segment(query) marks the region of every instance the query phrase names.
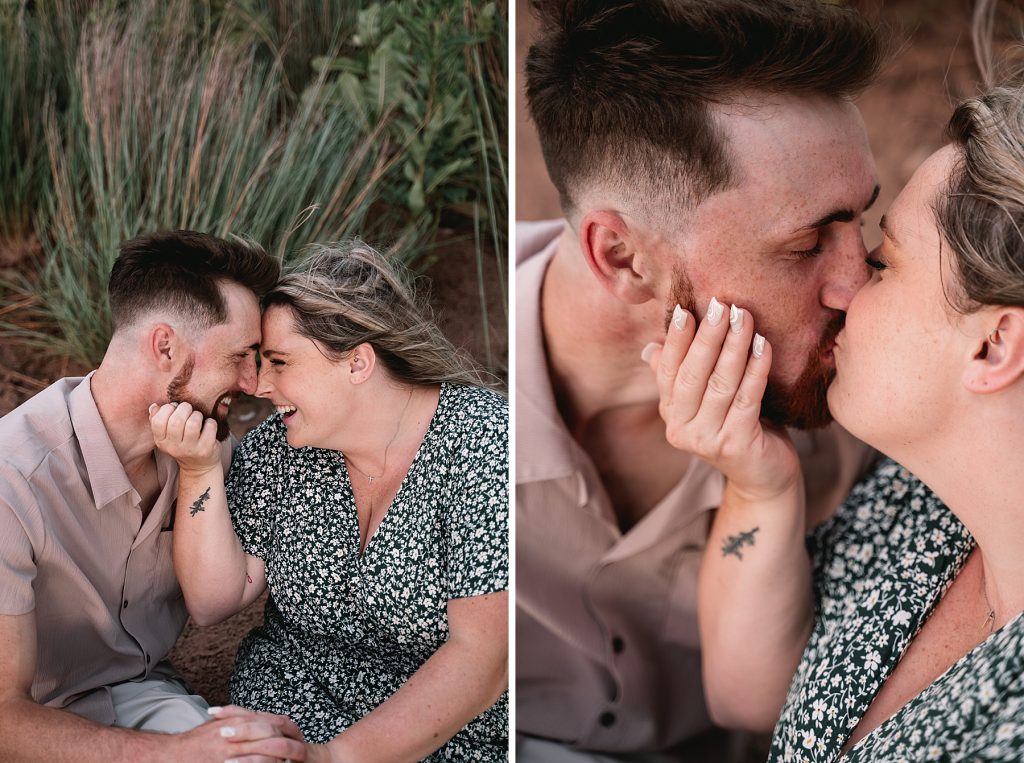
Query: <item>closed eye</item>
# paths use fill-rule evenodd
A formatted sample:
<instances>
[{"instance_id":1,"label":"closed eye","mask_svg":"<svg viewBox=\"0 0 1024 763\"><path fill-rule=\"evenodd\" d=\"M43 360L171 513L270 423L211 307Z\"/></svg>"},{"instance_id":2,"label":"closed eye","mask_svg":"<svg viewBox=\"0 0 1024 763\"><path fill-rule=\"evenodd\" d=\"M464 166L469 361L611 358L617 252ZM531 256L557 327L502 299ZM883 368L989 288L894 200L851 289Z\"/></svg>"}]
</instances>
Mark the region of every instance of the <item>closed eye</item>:
<instances>
[{"instance_id":1,"label":"closed eye","mask_svg":"<svg viewBox=\"0 0 1024 763\"><path fill-rule=\"evenodd\" d=\"M814 246L809 249L803 250L791 250L790 253L798 259L811 259L822 253L823 248L820 239Z\"/></svg>"}]
</instances>

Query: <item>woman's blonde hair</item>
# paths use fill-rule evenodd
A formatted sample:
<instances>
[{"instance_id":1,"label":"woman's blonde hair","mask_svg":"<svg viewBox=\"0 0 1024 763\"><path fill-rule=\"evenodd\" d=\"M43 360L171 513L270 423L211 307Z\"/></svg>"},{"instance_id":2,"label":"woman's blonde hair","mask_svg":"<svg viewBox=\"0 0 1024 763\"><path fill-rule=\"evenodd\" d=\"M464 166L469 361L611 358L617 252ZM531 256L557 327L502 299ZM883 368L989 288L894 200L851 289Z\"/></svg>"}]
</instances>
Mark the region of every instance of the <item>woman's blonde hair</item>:
<instances>
[{"instance_id":1,"label":"woman's blonde hair","mask_svg":"<svg viewBox=\"0 0 1024 763\"><path fill-rule=\"evenodd\" d=\"M378 359L394 379L407 384L435 384L443 382L487 386L489 380L479 367L445 338L435 323L430 309L420 297L406 273L364 242L354 239L310 247L303 258L287 272L263 300L264 308L282 304L291 308L297 331L318 343L329 357L339 359L362 343L370 343Z\"/></svg>"},{"instance_id":2,"label":"woman's blonde hair","mask_svg":"<svg viewBox=\"0 0 1024 763\"><path fill-rule=\"evenodd\" d=\"M936 220L940 231L952 250L951 261L956 278L954 288L946 290L952 305L962 312L969 313L985 305L1024 305L1024 88L997 87L982 96L965 101L955 110L947 129L959 154L948 179L945 193L940 193L935 205Z\"/></svg>"},{"instance_id":3,"label":"woman's blonde hair","mask_svg":"<svg viewBox=\"0 0 1024 763\"><path fill-rule=\"evenodd\" d=\"M1024 83L1020 61L1009 56L997 66L993 52L996 4L993 0L979 0L975 9L973 29L975 52L983 79L991 87L982 95L966 100L957 107L947 124L947 133L958 153L944 190L935 201L935 217L941 234L952 250L951 263L956 281L945 291L952 306L963 313L970 313L986 305L1024 305ZM991 83L998 80L1011 83L992 88Z\"/></svg>"}]
</instances>

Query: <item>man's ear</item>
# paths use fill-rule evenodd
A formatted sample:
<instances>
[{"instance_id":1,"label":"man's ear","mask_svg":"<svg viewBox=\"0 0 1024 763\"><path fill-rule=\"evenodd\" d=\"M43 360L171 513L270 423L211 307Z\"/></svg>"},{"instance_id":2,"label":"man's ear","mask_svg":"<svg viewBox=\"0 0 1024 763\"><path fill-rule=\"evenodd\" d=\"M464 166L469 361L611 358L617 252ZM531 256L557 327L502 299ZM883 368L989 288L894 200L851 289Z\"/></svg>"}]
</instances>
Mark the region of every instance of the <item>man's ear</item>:
<instances>
[{"instance_id":1,"label":"man's ear","mask_svg":"<svg viewBox=\"0 0 1024 763\"><path fill-rule=\"evenodd\" d=\"M145 353L156 365L161 371L170 372L174 367L180 348L180 338L169 324L159 323L150 327L145 336Z\"/></svg>"},{"instance_id":2,"label":"man's ear","mask_svg":"<svg viewBox=\"0 0 1024 763\"><path fill-rule=\"evenodd\" d=\"M976 341L963 376L964 387L975 393L988 393L1001 391L1018 381L1024 374L1024 309L1015 307L999 307L983 311L973 316L975 325L985 331L981 339Z\"/></svg>"},{"instance_id":3,"label":"man's ear","mask_svg":"<svg viewBox=\"0 0 1024 763\"><path fill-rule=\"evenodd\" d=\"M355 384L360 384L366 381L372 376L376 363L376 354L371 344L364 342L353 349L346 360L349 369L350 381Z\"/></svg>"},{"instance_id":4,"label":"man's ear","mask_svg":"<svg viewBox=\"0 0 1024 763\"><path fill-rule=\"evenodd\" d=\"M636 235L620 215L611 211L594 211L584 216L580 225L580 246L590 269L606 289L619 299L629 304L641 304L655 297L653 287L644 273L643 255L637 251Z\"/></svg>"}]
</instances>

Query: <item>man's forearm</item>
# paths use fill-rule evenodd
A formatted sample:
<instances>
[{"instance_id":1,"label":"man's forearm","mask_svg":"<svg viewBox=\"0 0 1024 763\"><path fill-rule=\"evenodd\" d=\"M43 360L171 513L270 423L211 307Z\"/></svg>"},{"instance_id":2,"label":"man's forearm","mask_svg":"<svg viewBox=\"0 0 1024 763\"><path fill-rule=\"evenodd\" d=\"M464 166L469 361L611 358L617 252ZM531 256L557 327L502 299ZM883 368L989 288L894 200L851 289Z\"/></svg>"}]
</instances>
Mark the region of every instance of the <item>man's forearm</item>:
<instances>
[{"instance_id":1,"label":"man's forearm","mask_svg":"<svg viewBox=\"0 0 1024 763\"><path fill-rule=\"evenodd\" d=\"M710 534L701 568L698 600L705 686L709 708L714 719L723 725L767 731L774 725L813 624L813 596L810 564L804 545L806 523L802 488L772 502L748 503L728 488Z\"/></svg>"},{"instance_id":2,"label":"man's forearm","mask_svg":"<svg viewBox=\"0 0 1024 763\"><path fill-rule=\"evenodd\" d=\"M0 760L10 763L157 763L174 761L173 750L167 735L103 726L69 712L40 705L27 698L16 698L0 702Z\"/></svg>"}]
</instances>

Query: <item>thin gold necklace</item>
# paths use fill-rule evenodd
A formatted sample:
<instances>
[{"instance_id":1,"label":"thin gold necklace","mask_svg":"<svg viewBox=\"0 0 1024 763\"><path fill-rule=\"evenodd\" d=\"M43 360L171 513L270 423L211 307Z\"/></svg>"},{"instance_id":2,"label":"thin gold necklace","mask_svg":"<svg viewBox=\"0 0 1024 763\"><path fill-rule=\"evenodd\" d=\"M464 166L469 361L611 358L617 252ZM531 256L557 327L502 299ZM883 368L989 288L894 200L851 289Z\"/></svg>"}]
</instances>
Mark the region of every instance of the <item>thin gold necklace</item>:
<instances>
[{"instance_id":1,"label":"thin gold necklace","mask_svg":"<svg viewBox=\"0 0 1024 763\"><path fill-rule=\"evenodd\" d=\"M364 471L356 465L349 455L343 456L348 464L367 479L368 485L372 487L374 480L383 477L387 469L387 462L389 450L399 433L406 413L411 401L413 391L410 387L410 391L405 405L398 421L394 434L385 448L381 474L371 475ZM370 509L372 513L373 508L373 496L371 492Z\"/></svg>"},{"instance_id":2,"label":"thin gold necklace","mask_svg":"<svg viewBox=\"0 0 1024 763\"><path fill-rule=\"evenodd\" d=\"M987 588L985 584L984 569L982 572L982 589L986 607L987 609L987 613L982 625L987 625L989 633L993 633L996 620L996 613L989 600L987 593Z\"/></svg>"}]
</instances>

